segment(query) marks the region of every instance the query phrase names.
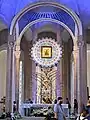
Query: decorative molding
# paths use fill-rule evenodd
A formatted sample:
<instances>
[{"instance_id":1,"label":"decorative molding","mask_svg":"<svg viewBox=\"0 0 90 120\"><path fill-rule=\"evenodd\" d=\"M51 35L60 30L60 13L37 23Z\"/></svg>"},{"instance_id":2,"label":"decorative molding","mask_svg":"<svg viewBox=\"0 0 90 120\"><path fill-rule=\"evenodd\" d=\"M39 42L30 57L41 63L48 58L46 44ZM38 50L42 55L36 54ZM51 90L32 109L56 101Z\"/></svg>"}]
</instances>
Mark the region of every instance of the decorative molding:
<instances>
[{"instance_id":1,"label":"decorative molding","mask_svg":"<svg viewBox=\"0 0 90 120\"><path fill-rule=\"evenodd\" d=\"M81 40L78 40L77 43L77 45L79 48L84 46L85 44L85 42Z\"/></svg>"},{"instance_id":2,"label":"decorative molding","mask_svg":"<svg viewBox=\"0 0 90 120\"><path fill-rule=\"evenodd\" d=\"M15 55L18 60L20 57L21 51L20 50L20 46L16 45L16 48L14 52L15 52Z\"/></svg>"},{"instance_id":3,"label":"decorative molding","mask_svg":"<svg viewBox=\"0 0 90 120\"><path fill-rule=\"evenodd\" d=\"M8 46L9 48L13 48L14 46L14 42L12 41L8 41Z\"/></svg>"}]
</instances>

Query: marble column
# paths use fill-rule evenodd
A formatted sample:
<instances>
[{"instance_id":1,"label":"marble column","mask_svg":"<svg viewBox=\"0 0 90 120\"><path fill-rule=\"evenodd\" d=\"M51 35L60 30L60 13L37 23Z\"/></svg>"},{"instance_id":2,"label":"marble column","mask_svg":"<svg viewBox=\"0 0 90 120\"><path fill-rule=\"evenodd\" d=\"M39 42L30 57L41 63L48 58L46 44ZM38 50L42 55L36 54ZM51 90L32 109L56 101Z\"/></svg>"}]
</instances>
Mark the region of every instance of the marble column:
<instances>
[{"instance_id":1,"label":"marble column","mask_svg":"<svg viewBox=\"0 0 90 120\"><path fill-rule=\"evenodd\" d=\"M15 88L15 100L17 104L17 109L18 111L19 103L19 74L20 60L20 55L21 51L20 50L20 46L18 45L16 45L15 53L16 61L16 75Z\"/></svg>"},{"instance_id":2,"label":"marble column","mask_svg":"<svg viewBox=\"0 0 90 120\"><path fill-rule=\"evenodd\" d=\"M62 58L61 58L57 65L56 76L56 96L59 97L59 96L63 97L63 80L62 69L63 69L62 66L63 68L62 63ZM62 40L61 35L60 26L57 26L57 43L60 44L61 48L62 46Z\"/></svg>"},{"instance_id":3,"label":"marble column","mask_svg":"<svg viewBox=\"0 0 90 120\"><path fill-rule=\"evenodd\" d=\"M70 64L71 66L70 66L70 75L72 76L70 78L71 81L70 81L70 96L72 96L70 97L71 98L71 106L72 106L72 111L74 106L74 98L77 98L75 97L76 94L75 94L76 92L75 92L76 91L76 89L74 89L76 84L74 83L76 81L74 80L74 71L76 71L74 70L76 68L74 67L74 54L72 53L72 55L71 55L71 61L70 61L71 63ZM75 92L75 93L74 92Z\"/></svg>"},{"instance_id":4,"label":"marble column","mask_svg":"<svg viewBox=\"0 0 90 120\"><path fill-rule=\"evenodd\" d=\"M74 94L73 92L74 96L73 101L74 103L74 99L77 99L78 103L78 111L80 114L81 101L81 99L80 94L81 96L80 92L80 88L81 74L81 69L80 71L81 67L81 57L80 48L81 47L78 40L78 43L76 40L74 43L74 49L73 53L74 57Z\"/></svg>"},{"instance_id":5,"label":"marble column","mask_svg":"<svg viewBox=\"0 0 90 120\"><path fill-rule=\"evenodd\" d=\"M80 104L79 108L79 112L80 112L83 106L83 104L86 105L87 101L87 56L86 49L87 51L86 46L86 42L82 40L82 36L79 36L78 46L79 48L79 69L80 73L79 71L79 77L77 82L78 84L77 83L78 89L78 99L80 103L79 106Z\"/></svg>"},{"instance_id":6,"label":"marble column","mask_svg":"<svg viewBox=\"0 0 90 120\"><path fill-rule=\"evenodd\" d=\"M29 55L31 51L32 44L31 43L26 41L24 44L25 44L24 53L24 100L32 99L32 60L30 55ZM29 52L29 50L30 50L30 51ZM33 74L34 74L34 73L33 72Z\"/></svg>"},{"instance_id":7,"label":"marble column","mask_svg":"<svg viewBox=\"0 0 90 120\"><path fill-rule=\"evenodd\" d=\"M90 96L90 44L87 44L87 82L88 92L88 96Z\"/></svg>"},{"instance_id":8,"label":"marble column","mask_svg":"<svg viewBox=\"0 0 90 120\"><path fill-rule=\"evenodd\" d=\"M74 59L75 57L74 62L75 60L74 67L74 99L76 96L76 98L78 102L78 111L80 114L83 104L86 104L87 100L87 71L86 67L87 69L86 64L87 59L86 56L86 43L82 40L82 36L79 36L78 39L79 40L75 43L74 44L75 48L74 46L75 50L74 48Z\"/></svg>"},{"instance_id":9,"label":"marble column","mask_svg":"<svg viewBox=\"0 0 90 120\"><path fill-rule=\"evenodd\" d=\"M36 68L36 74L37 86L36 97L37 95L37 102L38 104L41 103L41 86L40 88L41 84L41 70L40 66L37 65Z\"/></svg>"},{"instance_id":10,"label":"marble column","mask_svg":"<svg viewBox=\"0 0 90 120\"><path fill-rule=\"evenodd\" d=\"M37 84L36 71L36 65L34 61L32 59L32 99L35 104L37 101L37 94L36 96L37 92Z\"/></svg>"},{"instance_id":11,"label":"marble column","mask_svg":"<svg viewBox=\"0 0 90 120\"><path fill-rule=\"evenodd\" d=\"M63 76L63 59L61 57L60 62L60 94L63 98L64 87Z\"/></svg>"},{"instance_id":12,"label":"marble column","mask_svg":"<svg viewBox=\"0 0 90 120\"><path fill-rule=\"evenodd\" d=\"M14 36L10 36L9 34L8 39L7 53L7 70L6 83L6 112L11 112L12 110L12 100L14 97L13 93L11 92L13 92L12 89L13 86L12 85L14 81L14 73L13 75L14 71L13 72L14 68L14 63L13 65L14 59L13 55L14 53Z\"/></svg>"},{"instance_id":13,"label":"marble column","mask_svg":"<svg viewBox=\"0 0 90 120\"><path fill-rule=\"evenodd\" d=\"M67 99L68 95L67 93L69 92L68 87L68 68L69 70L68 65L68 53L69 55L68 50L68 44L64 42L63 45L63 49L64 49L63 53L62 62L62 67L63 65L62 70L62 86L63 84L62 88L63 86L62 94L64 102L66 102L66 97Z\"/></svg>"},{"instance_id":14,"label":"marble column","mask_svg":"<svg viewBox=\"0 0 90 120\"><path fill-rule=\"evenodd\" d=\"M73 86L71 83L71 87L72 85L74 90L73 93L73 102L74 104L74 99L78 98L77 97L77 65L78 65L77 62L79 53L78 52L78 46L76 45L74 45L74 49L72 53L73 60L72 63L73 67L72 65L73 69L73 77L72 82L73 80ZM78 67L79 67L80 66L78 66Z\"/></svg>"},{"instance_id":15,"label":"marble column","mask_svg":"<svg viewBox=\"0 0 90 120\"><path fill-rule=\"evenodd\" d=\"M58 61L56 73L56 96L59 97L61 96L62 98L62 94L63 84L62 81L63 83L62 78L62 69L59 69L63 67L62 66L61 61L62 63L61 59L59 63ZM60 67L60 65L61 65L61 66Z\"/></svg>"},{"instance_id":16,"label":"marble column","mask_svg":"<svg viewBox=\"0 0 90 120\"><path fill-rule=\"evenodd\" d=\"M15 50L15 46L14 44L13 51L13 57L12 55L13 58L12 63L13 61L12 68L12 113L13 111L13 101L15 101L15 85L16 73L15 72L16 68L15 63L16 65L15 57L15 53L14 55Z\"/></svg>"}]
</instances>

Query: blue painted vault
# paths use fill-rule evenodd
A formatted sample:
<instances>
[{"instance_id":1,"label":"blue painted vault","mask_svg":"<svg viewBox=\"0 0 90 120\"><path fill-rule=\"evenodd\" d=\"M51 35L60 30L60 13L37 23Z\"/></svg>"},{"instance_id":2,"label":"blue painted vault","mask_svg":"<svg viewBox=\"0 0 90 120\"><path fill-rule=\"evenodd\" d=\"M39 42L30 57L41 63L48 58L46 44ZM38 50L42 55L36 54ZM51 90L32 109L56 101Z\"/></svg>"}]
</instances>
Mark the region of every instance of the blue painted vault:
<instances>
[{"instance_id":1,"label":"blue painted vault","mask_svg":"<svg viewBox=\"0 0 90 120\"><path fill-rule=\"evenodd\" d=\"M9 27L14 16L24 8L28 5L28 4L37 2L39 0L0 0L0 18L4 23L8 25L8 27ZM54 0L55 1L60 3L61 4L62 4L71 9L76 13L77 13L81 20L84 26L84 27L88 27L87 26L90 22L90 0L85 1L87 0L56 0L58 1Z\"/></svg>"}]
</instances>

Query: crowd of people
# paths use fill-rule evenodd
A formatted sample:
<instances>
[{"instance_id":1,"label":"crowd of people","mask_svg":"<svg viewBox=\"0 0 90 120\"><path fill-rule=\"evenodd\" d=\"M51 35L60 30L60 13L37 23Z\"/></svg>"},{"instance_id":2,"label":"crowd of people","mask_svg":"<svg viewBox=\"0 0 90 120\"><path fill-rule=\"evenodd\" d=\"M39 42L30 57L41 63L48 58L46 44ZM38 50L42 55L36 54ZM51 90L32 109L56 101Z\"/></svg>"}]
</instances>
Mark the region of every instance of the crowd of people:
<instances>
[{"instance_id":1,"label":"crowd of people","mask_svg":"<svg viewBox=\"0 0 90 120\"><path fill-rule=\"evenodd\" d=\"M68 104L69 116L73 114L75 117L76 115L75 119L78 120L90 120L90 98L88 101L86 106L84 106L82 110L80 115L78 117L78 103L77 99L74 99L74 103L73 110L72 112L72 107L70 102L68 98L66 98L65 103L66 104ZM56 100L55 98L53 110L54 112L54 120L66 120L67 118L66 114L64 113L64 109L62 105L63 101L63 98L62 97L58 97ZM16 110L16 102L14 102L13 111L14 113ZM32 105L33 103L31 99L30 98L27 102L31 103Z\"/></svg>"},{"instance_id":2,"label":"crowd of people","mask_svg":"<svg viewBox=\"0 0 90 120\"><path fill-rule=\"evenodd\" d=\"M68 112L70 117L72 114L77 117L74 118L77 120L90 120L90 98L88 99L86 107L85 105L84 105L80 114L79 116L78 111L78 103L77 99L74 99L74 103L73 110L72 112L72 107L70 102L68 98L67 97L64 103L67 104L68 104ZM63 103L63 98L62 97L58 97L56 100L55 98L53 110L54 112L53 116L53 120L67 120L67 117L64 110L63 106L62 102ZM13 104L13 113L16 113L17 112L17 108L16 101L14 101ZM50 119L51 115L51 109L53 108L49 107L48 110L50 112L48 112L50 116L47 117L50 118L46 120L52 120ZM33 104L32 100L30 99L29 99L26 101L25 102L32 104ZM28 107L28 114L32 112L30 111L34 109L29 109ZM25 108L25 114L27 110ZM6 114L7 116L9 115L7 114ZM4 113L3 115L5 116Z\"/></svg>"}]
</instances>

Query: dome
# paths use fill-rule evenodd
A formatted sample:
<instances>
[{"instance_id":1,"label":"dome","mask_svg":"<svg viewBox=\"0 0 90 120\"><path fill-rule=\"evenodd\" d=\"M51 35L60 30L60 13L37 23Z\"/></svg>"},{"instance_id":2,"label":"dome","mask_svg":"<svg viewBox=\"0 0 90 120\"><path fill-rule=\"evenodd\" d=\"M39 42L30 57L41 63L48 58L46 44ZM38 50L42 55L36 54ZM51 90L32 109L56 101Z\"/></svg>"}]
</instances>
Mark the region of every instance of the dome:
<instances>
[{"instance_id":1,"label":"dome","mask_svg":"<svg viewBox=\"0 0 90 120\"><path fill-rule=\"evenodd\" d=\"M0 0L0 19L4 21L4 23L6 23L9 27L10 25L10 24L14 16L24 8L28 5L28 4L37 2L39 0ZM53 0L60 3L61 4L62 4L71 9L76 13L78 14L84 26L84 27L88 27L87 26L90 22L90 0L85 1L87 0Z\"/></svg>"}]
</instances>

